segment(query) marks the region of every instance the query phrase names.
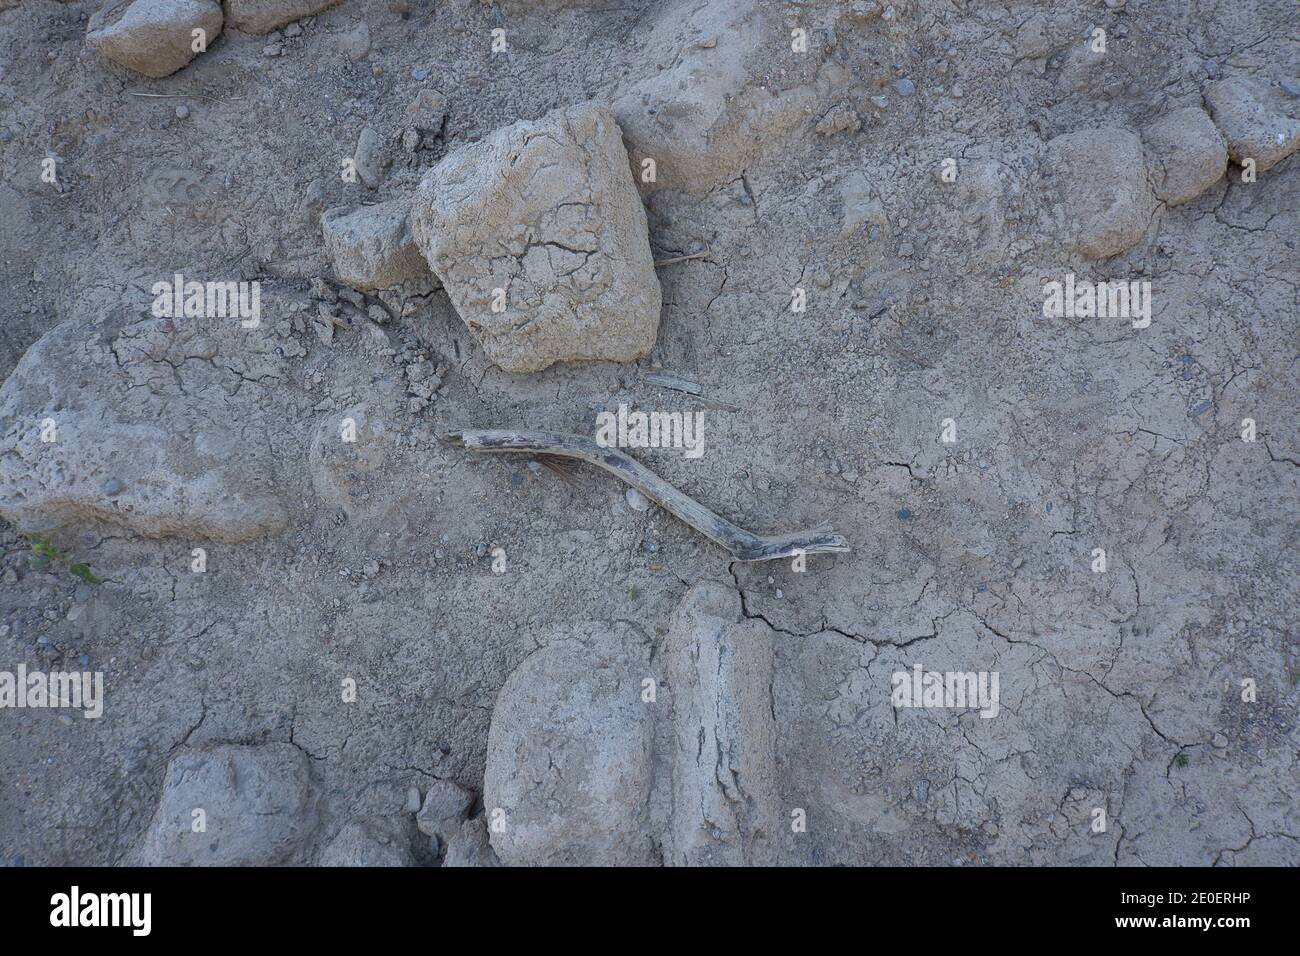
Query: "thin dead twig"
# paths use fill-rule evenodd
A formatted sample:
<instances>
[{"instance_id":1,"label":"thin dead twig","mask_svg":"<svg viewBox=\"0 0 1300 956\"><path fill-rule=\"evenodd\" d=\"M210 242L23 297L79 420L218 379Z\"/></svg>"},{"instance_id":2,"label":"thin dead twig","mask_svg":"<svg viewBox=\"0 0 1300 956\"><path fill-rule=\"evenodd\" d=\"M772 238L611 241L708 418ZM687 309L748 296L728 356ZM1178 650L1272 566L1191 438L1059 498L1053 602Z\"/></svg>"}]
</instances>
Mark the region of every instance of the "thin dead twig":
<instances>
[{"instance_id":1,"label":"thin dead twig","mask_svg":"<svg viewBox=\"0 0 1300 956\"><path fill-rule=\"evenodd\" d=\"M850 550L846 540L826 525L808 531L785 535L761 536L747 531L712 512L627 455L615 449L603 447L585 436L539 431L490 430L459 430L446 433L443 437L448 443L474 451L490 453L519 453L542 457L577 459L600 467L641 492L666 510L727 550L736 560L761 561L814 553L842 553Z\"/></svg>"}]
</instances>

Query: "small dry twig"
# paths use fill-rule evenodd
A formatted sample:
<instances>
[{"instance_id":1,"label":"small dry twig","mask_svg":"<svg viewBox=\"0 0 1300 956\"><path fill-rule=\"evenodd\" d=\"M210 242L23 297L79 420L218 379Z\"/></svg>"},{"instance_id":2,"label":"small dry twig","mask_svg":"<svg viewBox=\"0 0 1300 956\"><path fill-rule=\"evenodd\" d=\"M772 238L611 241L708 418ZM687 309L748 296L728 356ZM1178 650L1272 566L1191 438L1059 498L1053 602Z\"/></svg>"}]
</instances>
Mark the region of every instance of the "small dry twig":
<instances>
[{"instance_id":1,"label":"small dry twig","mask_svg":"<svg viewBox=\"0 0 1300 956\"><path fill-rule=\"evenodd\" d=\"M545 458L576 459L590 463L610 472L704 535L720 545L740 561L764 561L804 554L850 551L847 541L826 525L805 532L772 536L755 535L715 514L627 455L613 448L602 447L589 437L551 432L500 430L460 430L446 433L442 438L455 446L486 453L519 453L533 455L543 462Z\"/></svg>"}]
</instances>

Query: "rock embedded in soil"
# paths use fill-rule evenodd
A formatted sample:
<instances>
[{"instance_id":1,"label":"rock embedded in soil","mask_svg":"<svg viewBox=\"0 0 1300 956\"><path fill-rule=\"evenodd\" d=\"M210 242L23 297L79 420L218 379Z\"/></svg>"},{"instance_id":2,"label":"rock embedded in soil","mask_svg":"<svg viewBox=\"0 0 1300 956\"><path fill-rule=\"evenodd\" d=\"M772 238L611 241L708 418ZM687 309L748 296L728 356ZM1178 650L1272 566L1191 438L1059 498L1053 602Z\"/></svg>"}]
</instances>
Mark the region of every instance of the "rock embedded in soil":
<instances>
[{"instance_id":1,"label":"rock embedded in soil","mask_svg":"<svg viewBox=\"0 0 1300 956\"><path fill-rule=\"evenodd\" d=\"M619 623L575 628L573 636L555 640L533 653L512 672L499 693L490 725L483 806L491 823L495 815L503 824L490 832L491 846L506 865L649 865L654 857L648 817L653 727L652 709L641 701L642 680L649 675L649 645L629 624Z\"/></svg>"},{"instance_id":2,"label":"rock embedded in soil","mask_svg":"<svg viewBox=\"0 0 1300 956\"><path fill-rule=\"evenodd\" d=\"M488 828L484 817L480 816L462 822L457 830L448 837L445 848L443 867L492 867L501 864L490 845Z\"/></svg>"},{"instance_id":3,"label":"rock embedded in soil","mask_svg":"<svg viewBox=\"0 0 1300 956\"><path fill-rule=\"evenodd\" d=\"M1210 117L1198 106L1174 111L1160 118L1142 133L1156 197L1172 207L1192 200L1223 177L1227 164L1228 155L1223 139Z\"/></svg>"},{"instance_id":4,"label":"rock embedded in soil","mask_svg":"<svg viewBox=\"0 0 1300 956\"><path fill-rule=\"evenodd\" d=\"M242 32L259 35L268 33L288 23L320 12L336 4L341 0L226 0L226 10L231 27Z\"/></svg>"},{"instance_id":5,"label":"rock embedded in soil","mask_svg":"<svg viewBox=\"0 0 1300 956\"><path fill-rule=\"evenodd\" d=\"M413 203L412 222L417 242L459 314L479 340L490 360L509 372L536 372L560 361L632 361L648 353L656 340L662 298L648 241L646 215L633 183L619 129L608 109L589 103L550 112L538 120L519 122L446 156L424 179Z\"/></svg>"},{"instance_id":6,"label":"rock embedded in soil","mask_svg":"<svg viewBox=\"0 0 1300 956\"><path fill-rule=\"evenodd\" d=\"M417 815L417 828L426 835L439 837L445 844L459 829L473 800L472 794L450 781L434 780L429 787Z\"/></svg>"},{"instance_id":7,"label":"rock embedded in soil","mask_svg":"<svg viewBox=\"0 0 1300 956\"><path fill-rule=\"evenodd\" d=\"M332 867L404 867L413 865L412 857L400 834L371 822L353 822L345 825L334 839L323 849L317 865Z\"/></svg>"},{"instance_id":8,"label":"rock embedded in soil","mask_svg":"<svg viewBox=\"0 0 1300 956\"><path fill-rule=\"evenodd\" d=\"M248 435L284 434L283 421L267 398L267 388L278 379L283 359L274 354L274 341L256 331L242 329L238 320L177 319L178 328L166 333L153 318L95 330L79 317L57 325L29 349L0 390L0 515L26 531L45 531L97 521L147 536L179 535L234 542L250 540L284 527L288 516L279 495L278 457L266 440L248 440Z\"/></svg>"},{"instance_id":9,"label":"rock embedded in soil","mask_svg":"<svg viewBox=\"0 0 1300 956\"><path fill-rule=\"evenodd\" d=\"M775 829L785 823L781 811L775 753L776 731L771 693L774 663L773 630L763 621L744 618L738 591L722 584L709 582L692 587L674 613L663 654L672 695L673 722L669 759L672 781L672 813L663 842L664 862L669 865L751 865L767 859Z\"/></svg>"},{"instance_id":10,"label":"rock embedded in soil","mask_svg":"<svg viewBox=\"0 0 1300 956\"><path fill-rule=\"evenodd\" d=\"M306 754L289 743L273 743L262 745L222 745L209 749L182 748L168 763L161 797L141 848L140 861L147 866L229 866L272 865L299 862L318 820ZM203 831L195 832L195 810L202 810Z\"/></svg>"},{"instance_id":11,"label":"rock embedded in soil","mask_svg":"<svg viewBox=\"0 0 1300 956\"><path fill-rule=\"evenodd\" d=\"M1137 135L1123 129L1101 128L1080 130L1056 137L1048 143L1046 179L1057 192L1054 214L1058 217L1058 228L1067 244L1089 258L1103 258L1113 256L1133 246L1143 238L1155 208L1155 200L1148 182L1142 143Z\"/></svg>"},{"instance_id":12,"label":"rock embedded in soil","mask_svg":"<svg viewBox=\"0 0 1300 956\"><path fill-rule=\"evenodd\" d=\"M1259 81L1242 77L1232 77L1210 85L1204 92L1204 98L1216 124L1226 140L1229 156L1239 164L1248 159L1254 159L1257 171L1266 171L1300 148L1300 121L1288 115L1281 95ZM1294 113L1294 104L1289 105Z\"/></svg>"},{"instance_id":13,"label":"rock embedded in soil","mask_svg":"<svg viewBox=\"0 0 1300 956\"><path fill-rule=\"evenodd\" d=\"M205 30L207 44L214 42L221 32L224 19L221 6L209 0L118 0L109 3L91 17L85 37L89 45L117 64L150 77L159 78L171 75L185 66L195 57L193 29Z\"/></svg>"},{"instance_id":14,"label":"rock embedded in soil","mask_svg":"<svg viewBox=\"0 0 1300 956\"><path fill-rule=\"evenodd\" d=\"M336 207L322 212L321 223L325 245L338 280L354 288L368 291L386 289L408 281L430 284L434 281L428 265L415 243L409 221L410 200L394 200L371 206Z\"/></svg>"},{"instance_id":15,"label":"rock embedded in soil","mask_svg":"<svg viewBox=\"0 0 1300 956\"><path fill-rule=\"evenodd\" d=\"M754 0L731 0L725 3L701 3L677 8L673 15L660 17L639 55L644 61L670 63L670 67L621 88L612 106L626 140L638 186L645 194L666 188L700 195L736 178L762 154L774 150L800 126L814 119L818 96L808 85L775 92L762 78L772 56L764 30L773 28ZM683 36L718 37L715 46L682 45ZM646 177L646 161L654 161L654 178Z\"/></svg>"}]
</instances>

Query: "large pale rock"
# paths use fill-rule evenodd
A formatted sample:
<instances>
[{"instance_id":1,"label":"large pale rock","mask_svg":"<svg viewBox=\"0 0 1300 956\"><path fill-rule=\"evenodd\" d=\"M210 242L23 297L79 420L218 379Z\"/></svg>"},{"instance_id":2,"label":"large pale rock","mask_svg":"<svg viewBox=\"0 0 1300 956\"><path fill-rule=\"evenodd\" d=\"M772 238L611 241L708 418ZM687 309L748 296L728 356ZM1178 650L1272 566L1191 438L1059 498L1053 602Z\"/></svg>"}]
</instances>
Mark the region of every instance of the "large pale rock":
<instances>
[{"instance_id":1,"label":"large pale rock","mask_svg":"<svg viewBox=\"0 0 1300 956\"><path fill-rule=\"evenodd\" d=\"M211 0L114 0L93 15L88 24L87 43L102 54L122 66L151 77L165 77L181 69L195 57L193 29L205 30L207 44L212 44L221 32L224 20L221 6Z\"/></svg>"},{"instance_id":2,"label":"large pale rock","mask_svg":"<svg viewBox=\"0 0 1300 956\"><path fill-rule=\"evenodd\" d=\"M615 97L612 107L625 138L638 188L647 194L663 187L699 194L737 178L754 161L811 118L818 105L815 91L805 86L774 93L758 79L767 67L764 28L759 8L750 0L730 0L724 3L681 3L660 15L645 44L642 59L646 62L668 62L669 67L628 83ZM702 37L714 40L714 46L700 45ZM647 163L654 163L651 179Z\"/></svg>"},{"instance_id":3,"label":"large pale rock","mask_svg":"<svg viewBox=\"0 0 1300 956\"><path fill-rule=\"evenodd\" d=\"M629 624L617 624L577 627L572 636L554 640L531 655L509 676L498 697L489 732L484 801L492 848L506 865L643 865L652 862L653 850L648 814L651 778L652 706L641 701L642 681L651 675L648 644Z\"/></svg>"},{"instance_id":4,"label":"large pale rock","mask_svg":"<svg viewBox=\"0 0 1300 956\"><path fill-rule=\"evenodd\" d=\"M177 319L167 332L154 320L94 325L76 317L55 327L28 350L0 391L0 514L26 532L46 531L87 522L104 522L147 536L180 535L228 541L248 540L282 528L287 521L275 444L288 436L284 416L268 390L279 381L284 361L263 331L242 329L238 319Z\"/></svg>"},{"instance_id":5,"label":"large pale rock","mask_svg":"<svg viewBox=\"0 0 1300 956\"><path fill-rule=\"evenodd\" d=\"M407 282L431 284L433 279L428 264L415 243L409 224L410 200L395 200L376 205L355 207L336 207L325 211L321 217L324 241L338 280L361 291L382 290Z\"/></svg>"},{"instance_id":6,"label":"large pale rock","mask_svg":"<svg viewBox=\"0 0 1300 956\"><path fill-rule=\"evenodd\" d=\"M1285 101L1281 94L1258 81L1240 77L1233 77L1213 84L1204 91L1204 98L1216 124L1226 140L1229 156L1239 164L1250 158L1255 161L1257 171L1266 171L1300 148L1300 121L1287 113L1295 110L1294 102Z\"/></svg>"},{"instance_id":7,"label":"large pale rock","mask_svg":"<svg viewBox=\"0 0 1300 956\"><path fill-rule=\"evenodd\" d=\"M1174 111L1160 118L1143 132L1143 137L1156 196L1171 207L1190 201L1210 187L1223 176L1227 165L1228 155L1223 139L1210 117L1197 106Z\"/></svg>"},{"instance_id":8,"label":"large pale rock","mask_svg":"<svg viewBox=\"0 0 1300 956\"><path fill-rule=\"evenodd\" d=\"M1081 129L1049 141L1045 174L1048 182L1057 192L1054 211L1058 228L1066 242L1083 255L1093 258L1113 257L1143 239L1155 207L1155 200L1149 184L1141 141L1137 135L1121 128Z\"/></svg>"},{"instance_id":9,"label":"large pale rock","mask_svg":"<svg viewBox=\"0 0 1300 956\"><path fill-rule=\"evenodd\" d=\"M663 858L666 865L742 865L772 862L773 831L786 823L780 803L775 752L776 729L773 714L773 631L763 621L743 618L738 591L722 584L706 583L692 587L674 613L664 652L672 698L673 718L669 758L672 780L672 812L663 842Z\"/></svg>"},{"instance_id":10,"label":"large pale rock","mask_svg":"<svg viewBox=\"0 0 1300 956\"><path fill-rule=\"evenodd\" d=\"M266 34L288 23L320 12L337 4L341 0L226 0L226 8L231 27L240 31L253 34Z\"/></svg>"},{"instance_id":11,"label":"large pale rock","mask_svg":"<svg viewBox=\"0 0 1300 956\"><path fill-rule=\"evenodd\" d=\"M381 825L371 821L354 821L345 825L334 839L322 851L318 862L320 866L335 867L403 867L413 865L413 859L401 835L394 827Z\"/></svg>"},{"instance_id":12,"label":"large pale rock","mask_svg":"<svg viewBox=\"0 0 1300 956\"><path fill-rule=\"evenodd\" d=\"M511 372L535 372L560 361L597 360L630 361L645 355L655 343L662 299L648 240L645 214L630 174L618 126L607 108L588 103L552 112L538 120L518 122L447 156L424 178L414 202L412 222L417 243L460 314L493 362Z\"/></svg>"},{"instance_id":13,"label":"large pale rock","mask_svg":"<svg viewBox=\"0 0 1300 956\"><path fill-rule=\"evenodd\" d=\"M270 865L300 862L306 843L318 821L306 754L287 742L257 746L223 745L210 749L182 749L168 764L161 798L141 848L141 863L151 866L229 866ZM201 819L205 829L195 833L195 822Z\"/></svg>"}]
</instances>

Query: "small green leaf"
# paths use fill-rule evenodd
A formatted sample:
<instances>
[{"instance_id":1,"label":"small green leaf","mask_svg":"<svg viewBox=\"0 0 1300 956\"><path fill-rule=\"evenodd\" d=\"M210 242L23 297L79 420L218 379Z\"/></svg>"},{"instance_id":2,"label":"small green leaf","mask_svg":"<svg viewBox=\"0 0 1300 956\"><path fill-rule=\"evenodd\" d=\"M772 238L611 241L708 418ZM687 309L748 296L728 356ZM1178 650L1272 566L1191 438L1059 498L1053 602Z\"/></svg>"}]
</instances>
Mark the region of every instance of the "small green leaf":
<instances>
[{"instance_id":1,"label":"small green leaf","mask_svg":"<svg viewBox=\"0 0 1300 956\"><path fill-rule=\"evenodd\" d=\"M69 571L76 576L87 583L94 584L102 583L102 580L93 574L87 564L83 562L77 562L69 565Z\"/></svg>"}]
</instances>

